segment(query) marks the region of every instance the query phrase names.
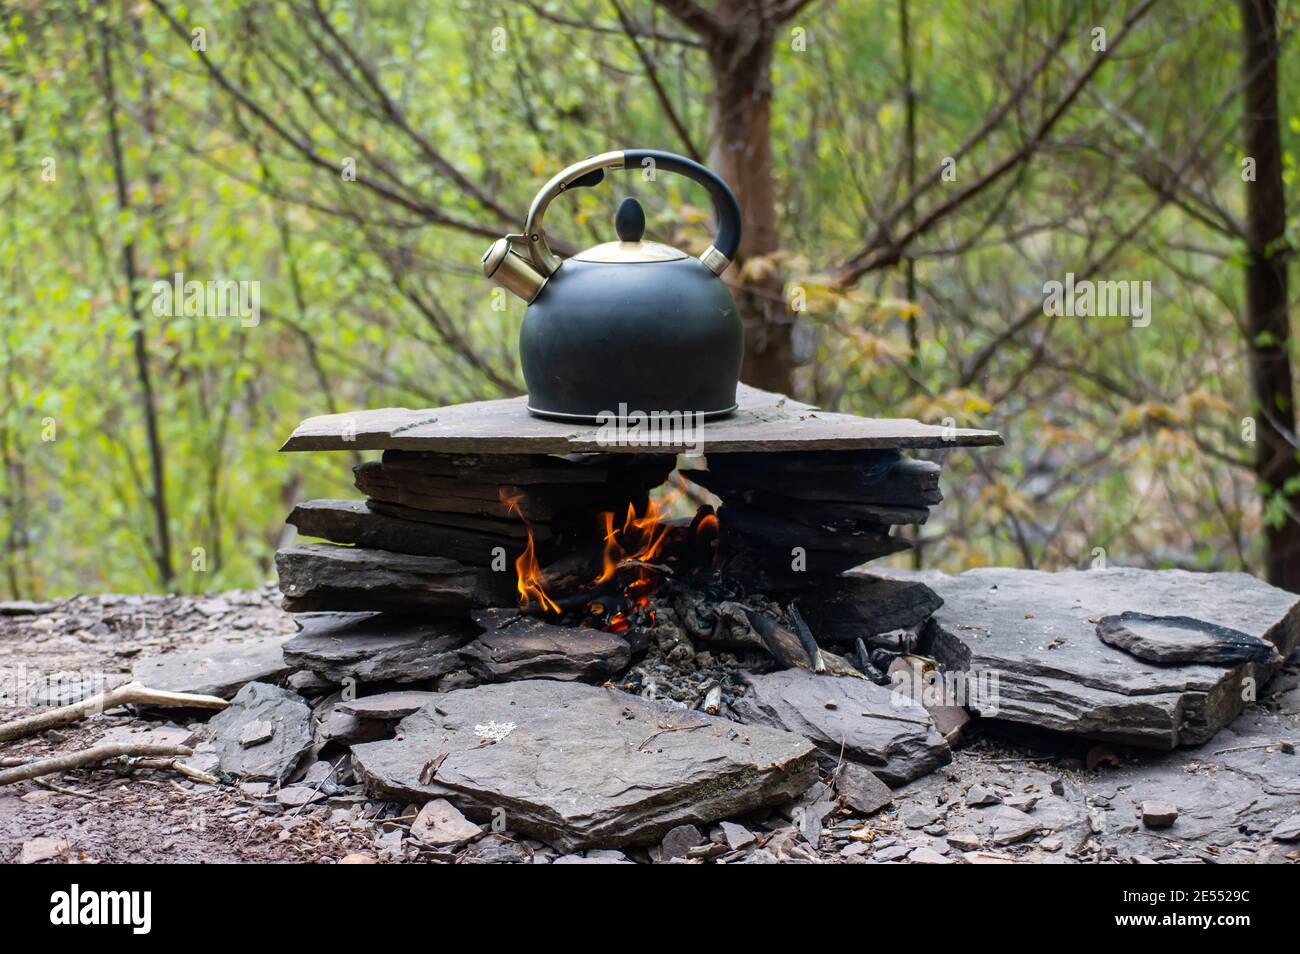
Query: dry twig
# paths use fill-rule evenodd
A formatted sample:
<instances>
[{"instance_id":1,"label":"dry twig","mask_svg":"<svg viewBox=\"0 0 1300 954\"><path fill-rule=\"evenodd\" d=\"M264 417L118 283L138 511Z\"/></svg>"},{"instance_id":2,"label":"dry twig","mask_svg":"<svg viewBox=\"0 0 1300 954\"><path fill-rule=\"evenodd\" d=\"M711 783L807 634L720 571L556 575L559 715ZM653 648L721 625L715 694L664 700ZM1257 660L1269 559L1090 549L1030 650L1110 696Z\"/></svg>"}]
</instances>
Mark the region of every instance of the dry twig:
<instances>
[{"instance_id":1,"label":"dry twig","mask_svg":"<svg viewBox=\"0 0 1300 954\"><path fill-rule=\"evenodd\" d=\"M117 688L68 705L0 725L0 742L10 741L40 732L58 725L74 722L118 706L129 705L149 705L161 707L219 709L225 708L229 703L225 700L215 696L150 689L135 681Z\"/></svg>"},{"instance_id":2,"label":"dry twig","mask_svg":"<svg viewBox=\"0 0 1300 954\"><path fill-rule=\"evenodd\" d=\"M115 758L128 757L172 757L193 755L192 750L183 746L130 743L107 743L76 752L30 762L18 767L0 771L0 785L10 784L70 770L100 764Z\"/></svg>"}]
</instances>

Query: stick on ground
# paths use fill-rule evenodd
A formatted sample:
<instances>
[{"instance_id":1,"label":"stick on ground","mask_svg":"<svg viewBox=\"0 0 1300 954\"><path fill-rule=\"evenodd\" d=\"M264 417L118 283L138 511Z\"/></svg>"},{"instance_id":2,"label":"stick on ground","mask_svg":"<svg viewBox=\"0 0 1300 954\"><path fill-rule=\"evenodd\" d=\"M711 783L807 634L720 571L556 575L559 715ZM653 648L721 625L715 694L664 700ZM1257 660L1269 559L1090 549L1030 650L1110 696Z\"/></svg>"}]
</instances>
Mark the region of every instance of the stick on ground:
<instances>
[{"instance_id":1,"label":"stick on ground","mask_svg":"<svg viewBox=\"0 0 1300 954\"><path fill-rule=\"evenodd\" d=\"M0 725L0 742L9 741L37 733L52 727L77 721L121 705L151 705L159 707L221 709L229 705L227 701L215 696L175 692L151 689L136 682L131 682L112 690L90 697L79 702Z\"/></svg>"},{"instance_id":2,"label":"stick on ground","mask_svg":"<svg viewBox=\"0 0 1300 954\"><path fill-rule=\"evenodd\" d=\"M107 743L76 752L50 758L37 760L15 768L0 771L0 785L4 785L98 764L115 758L126 757L182 757L192 755L192 750L183 746L134 743Z\"/></svg>"}]
</instances>

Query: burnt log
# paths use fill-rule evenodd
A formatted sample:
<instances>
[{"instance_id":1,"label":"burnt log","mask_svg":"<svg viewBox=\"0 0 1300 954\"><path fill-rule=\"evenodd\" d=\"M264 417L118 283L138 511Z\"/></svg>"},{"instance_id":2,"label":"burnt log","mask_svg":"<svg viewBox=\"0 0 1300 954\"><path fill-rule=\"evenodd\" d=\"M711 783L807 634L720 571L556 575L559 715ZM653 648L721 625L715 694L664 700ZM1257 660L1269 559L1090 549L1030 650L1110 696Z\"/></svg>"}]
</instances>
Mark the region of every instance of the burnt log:
<instances>
[{"instance_id":1,"label":"burnt log","mask_svg":"<svg viewBox=\"0 0 1300 954\"><path fill-rule=\"evenodd\" d=\"M496 572L441 557L401 554L388 551L319 544L293 545L277 552L276 559L285 610L292 612L333 611L416 611L433 616L454 617L466 615L470 609L514 605L516 594L513 572Z\"/></svg>"}]
</instances>

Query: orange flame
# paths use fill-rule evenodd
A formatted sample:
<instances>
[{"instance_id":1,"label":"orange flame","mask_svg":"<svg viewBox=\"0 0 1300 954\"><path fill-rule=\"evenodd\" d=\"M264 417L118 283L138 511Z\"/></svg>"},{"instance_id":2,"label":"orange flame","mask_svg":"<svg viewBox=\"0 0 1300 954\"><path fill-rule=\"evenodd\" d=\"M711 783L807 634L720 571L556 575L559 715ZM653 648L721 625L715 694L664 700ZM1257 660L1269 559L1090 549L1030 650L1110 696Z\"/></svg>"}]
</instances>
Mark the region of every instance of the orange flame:
<instances>
[{"instance_id":1,"label":"orange flame","mask_svg":"<svg viewBox=\"0 0 1300 954\"><path fill-rule=\"evenodd\" d=\"M612 632L622 632L630 628L633 612L639 610L650 623L654 624L654 611L650 607L651 599L658 586L658 577L644 566L661 558L670 536L666 515L681 491L671 491L660 499L649 499L644 514L638 516L633 505L629 504L621 524L617 526L614 512L603 512L598 516L603 526L602 570L591 585L605 584L612 580L621 568L630 563L635 566L635 573L621 585L622 608L608 608L604 599L594 599L587 607L593 617L604 617L602 628ZM503 490L500 497L503 507L523 521L527 530L527 545L515 563L520 606L526 609L534 599L544 612L560 616L564 611L547 593L536 554L533 531L520 507L523 495L508 497ZM701 520L701 527L710 522L715 533L717 521L711 514Z\"/></svg>"},{"instance_id":2,"label":"orange flame","mask_svg":"<svg viewBox=\"0 0 1300 954\"><path fill-rule=\"evenodd\" d=\"M622 561L653 562L659 555L668 537L668 528L663 519L673 497L669 494L662 501L650 498L644 515L638 517L632 504L628 506L621 529L614 530L614 514L606 511L600 515L604 525L604 549L602 557L602 571L595 582L602 583L610 581Z\"/></svg>"},{"instance_id":3,"label":"orange flame","mask_svg":"<svg viewBox=\"0 0 1300 954\"><path fill-rule=\"evenodd\" d=\"M523 516L519 506L522 496L507 497L503 490L500 495L501 502L508 512L516 514L524 522L527 533L526 547L515 562L517 581L517 589L520 595L520 606L525 607L535 598L544 611L560 615L562 610L546 593L541 579L539 562L536 557L534 538L531 527Z\"/></svg>"}]
</instances>

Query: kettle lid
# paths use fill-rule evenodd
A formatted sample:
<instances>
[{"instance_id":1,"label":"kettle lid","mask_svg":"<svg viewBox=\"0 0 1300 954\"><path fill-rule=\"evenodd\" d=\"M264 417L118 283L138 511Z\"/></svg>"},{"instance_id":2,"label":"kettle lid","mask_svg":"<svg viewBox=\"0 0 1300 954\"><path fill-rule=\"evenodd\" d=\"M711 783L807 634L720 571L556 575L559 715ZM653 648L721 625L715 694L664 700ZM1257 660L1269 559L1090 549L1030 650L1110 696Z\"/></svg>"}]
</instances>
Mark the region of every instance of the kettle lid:
<instances>
[{"instance_id":1,"label":"kettle lid","mask_svg":"<svg viewBox=\"0 0 1300 954\"><path fill-rule=\"evenodd\" d=\"M689 257L685 252L670 246L655 242L642 240L645 224L645 216L642 208L635 198L627 197L620 204L615 216L615 228L620 240L600 244L576 254L573 258L580 261L603 263L619 263L673 261Z\"/></svg>"}]
</instances>

